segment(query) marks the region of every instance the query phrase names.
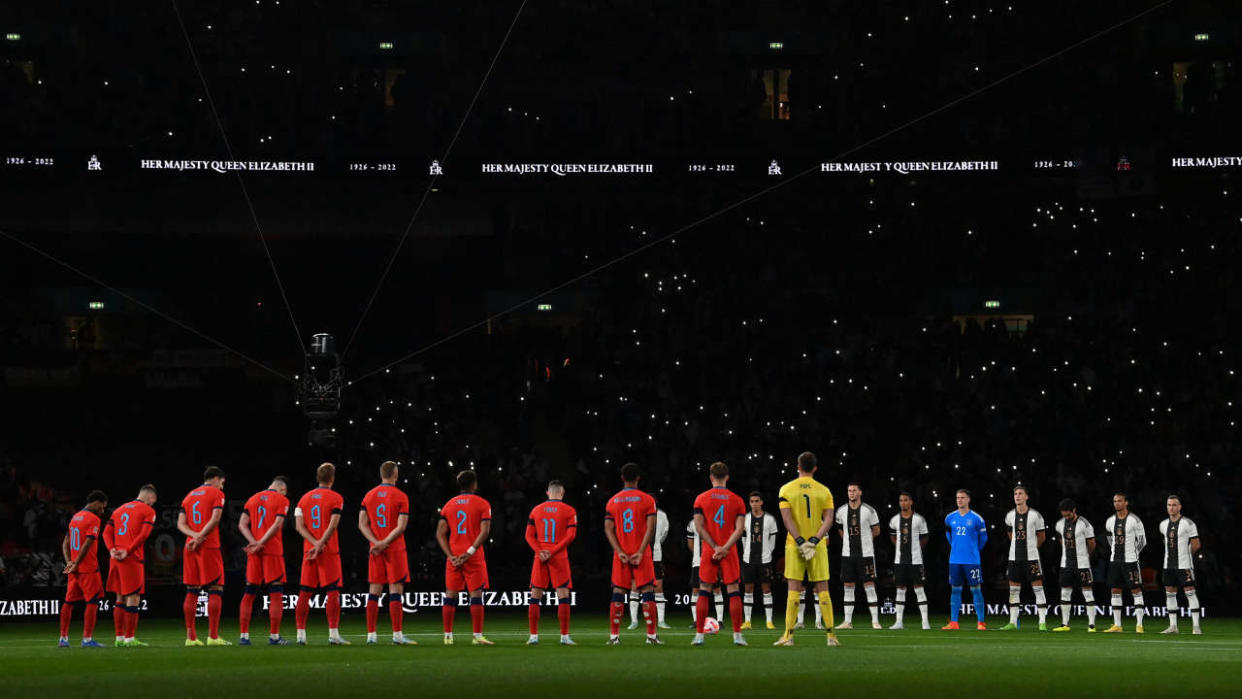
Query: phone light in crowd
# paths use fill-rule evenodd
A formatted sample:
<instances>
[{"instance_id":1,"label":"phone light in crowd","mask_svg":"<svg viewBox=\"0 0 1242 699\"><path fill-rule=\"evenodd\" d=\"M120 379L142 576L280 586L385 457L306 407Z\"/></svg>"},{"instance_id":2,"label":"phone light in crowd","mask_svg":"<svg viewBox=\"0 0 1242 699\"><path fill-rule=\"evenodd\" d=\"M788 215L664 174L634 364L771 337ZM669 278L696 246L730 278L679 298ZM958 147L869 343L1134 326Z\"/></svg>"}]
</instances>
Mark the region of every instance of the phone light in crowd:
<instances>
[{"instance_id":1,"label":"phone light in crowd","mask_svg":"<svg viewBox=\"0 0 1242 699\"><path fill-rule=\"evenodd\" d=\"M984 303L985 308L990 309L999 309L1001 306L1001 302L998 300L992 299L990 300L986 300Z\"/></svg>"},{"instance_id":2,"label":"phone light in crowd","mask_svg":"<svg viewBox=\"0 0 1242 699\"><path fill-rule=\"evenodd\" d=\"M1207 33L1196 33L1194 36L1194 40L1198 42L1205 42L1210 40L1210 35Z\"/></svg>"},{"instance_id":3,"label":"phone light in crowd","mask_svg":"<svg viewBox=\"0 0 1242 699\"><path fill-rule=\"evenodd\" d=\"M784 46L783 42L777 41L769 42L769 50L782 50Z\"/></svg>"},{"instance_id":4,"label":"phone light in crowd","mask_svg":"<svg viewBox=\"0 0 1242 699\"><path fill-rule=\"evenodd\" d=\"M394 50L394 43L385 41L386 42L379 42L378 46L380 50Z\"/></svg>"},{"instance_id":5,"label":"phone light in crowd","mask_svg":"<svg viewBox=\"0 0 1242 699\"><path fill-rule=\"evenodd\" d=\"M14 33L10 32L5 34L5 39L8 41L20 41L22 37L20 33Z\"/></svg>"},{"instance_id":6,"label":"phone light in crowd","mask_svg":"<svg viewBox=\"0 0 1242 699\"><path fill-rule=\"evenodd\" d=\"M546 303L541 303L536 306L538 312L539 311L544 312L553 310L552 304Z\"/></svg>"}]
</instances>

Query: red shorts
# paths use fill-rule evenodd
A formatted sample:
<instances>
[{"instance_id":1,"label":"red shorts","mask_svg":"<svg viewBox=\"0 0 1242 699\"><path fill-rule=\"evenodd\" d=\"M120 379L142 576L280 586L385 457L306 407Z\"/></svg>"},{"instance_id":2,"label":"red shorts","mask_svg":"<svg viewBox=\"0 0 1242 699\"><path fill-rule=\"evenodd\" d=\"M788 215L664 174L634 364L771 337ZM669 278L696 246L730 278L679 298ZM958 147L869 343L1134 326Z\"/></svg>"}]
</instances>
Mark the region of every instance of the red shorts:
<instances>
[{"instance_id":1,"label":"red shorts","mask_svg":"<svg viewBox=\"0 0 1242 699\"><path fill-rule=\"evenodd\" d=\"M471 556L461 567L454 567L447 559L445 570L445 589L452 592L481 590L488 588L488 576L486 562L481 552Z\"/></svg>"},{"instance_id":2,"label":"red shorts","mask_svg":"<svg viewBox=\"0 0 1242 699\"><path fill-rule=\"evenodd\" d=\"M145 593L145 568L142 561L131 556L121 560L111 560L106 590L122 596L139 595Z\"/></svg>"},{"instance_id":3,"label":"red shorts","mask_svg":"<svg viewBox=\"0 0 1242 699\"><path fill-rule=\"evenodd\" d=\"M409 582L409 569L407 552L404 548L397 550L388 547L378 555L368 555L368 583L373 584L393 584Z\"/></svg>"},{"instance_id":4,"label":"red shorts","mask_svg":"<svg viewBox=\"0 0 1242 699\"><path fill-rule=\"evenodd\" d=\"M301 570L300 587L313 589L340 588L342 581L340 553L327 554L321 552L315 559L309 560L304 557Z\"/></svg>"},{"instance_id":5,"label":"red shorts","mask_svg":"<svg viewBox=\"0 0 1242 699\"><path fill-rule=\"evenodd\" d=\"M255 586L262 585L285 584L286 580L286 567L283 555L260 554L249 554L247 558L246 577L246 584Z\"/></svg>"},{"instance_id":6,"label":"red shorts","mask_svg":"<svg viewBox=\"0 0 1242 699\"><path fill-rule=\"evenodd\" d=\"M572 578L568 556L563 553L561 555L552 557L545 561L540 561L538 555L535 555L531 572L530 585L532 589L539 589L552 590L562 588L572 588Z\"/></svg>"},{"instance_id":7,"label":"red shorts","mask_svg":"<svg viewBox=\"0 0 1242 699\"><path fill-rule=\"evenodd\" d=\"M645 587L653 584L655 579L654 567L650 550L646 550L639 565L623 564L614 552L612 572L612 583L614 587L626 590Z\"/></svg>"},{"instance_id":8,"label":"red shorts","mask_svg":"<svg viewBox=\"0 0 1242 699\"><path fill-rule=\"evenodd\" d=\"M86 573L72 573L68 575L68 586L65 601L70 602L84 601L89 602L95 602L103 596L103 586L102 577L98 571Z\"/></svg>"},{"instance_id":9,"label":"red shorts","mask_svg":"<svg viewBox=\"0 0 1242 699\"><path fill-rule=\"evenodd\" d=\"M714 550L704 544L701 550L699 571L700 581L714 585L718 579L723 585L730 585L737 584L740 579L740 569L739 558L736 548L731 548L723 559L718 561L712 559Z\"/></svg>"},{"instance_id":10,"label":"red shorts","mask_svg":"<svg viewBox=\"0 0 1242 699\"><path fill-rule=\"evenodd\" d=\"M183 550L183 583L189 587L203 588L224 584L224 576L222 554L220 548L200 548L193 551L187 548Z\"/></svg>"}]
</instances>

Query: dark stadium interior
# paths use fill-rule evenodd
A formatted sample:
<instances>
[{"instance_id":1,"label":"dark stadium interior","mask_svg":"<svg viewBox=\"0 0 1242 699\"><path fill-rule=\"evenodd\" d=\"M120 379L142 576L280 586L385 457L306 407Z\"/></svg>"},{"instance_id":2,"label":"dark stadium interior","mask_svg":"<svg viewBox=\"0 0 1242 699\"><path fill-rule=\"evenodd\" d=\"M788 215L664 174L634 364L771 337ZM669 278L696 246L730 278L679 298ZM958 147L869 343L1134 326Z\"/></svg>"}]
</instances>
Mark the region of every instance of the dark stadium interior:
<instances>
[{"instance_id":1,"label":"dark stadium interior","mask_svg":"<svg viewBox=\"0 0 1242 699\"><path fill-rule=\"evenodd\" d=\"M603 506L630 460L673 523L665 549L669 593L688 590L689 560L681 533L713 460L730 463L735 492L763 491L770 512L799 452L813 450L840 505L854 480L887 524L904 489L930 524L928 586L938 615L948 597L943 519L961 486L995 531L983 558L988 600L1004 599L1004 516L1019 481L1050 524L1065 496L1100 530L1116 490L1127 491L1152 540L1169 492L1179 493L1203 536L1197 567L1205 607L1237 611L1239 472L1239 314L1242 30L1230 2L911 2L805 3L613 0L531 1L507 35L520 2L451 4L269 0L231 5L185 0L175 4L105 2L74 10L37 2L0 8L0 367L0 598L56 598L64 584L59 542L89 490L102 488L118 506L151 481L161 490L150 562L151 586L181 594L175 507L210 463L228 472L224 543L228 595L238 596L246 557L234 524L241 503L278 473L291 477L291 498L313 487L315 466L332 460L347 507L340 533L348 591L365 591L367 549L353 522L382 460L397 460L412 510L407 538L414 590L440 590L443 557L434 540L438 507L454 493L455 472L472 466L493 509L492 588L525 590L531 557L522 532L550 477L564 480L582 524L571 551L580 598L604 609L610 552L603 539ZM291 377L304 371L302 348L318 332L334 333L347 373L333 444L312 444ZM645 163L651 173L517 176L487 173L485 163ZM140 160L314 161L314 172L213 172L142 168ZM820 172L831 162L996 161L997 168L974 172ZM881 598L893 595L887 527L878 543ZM1151 576L1161 566L1158 540L1141 557ZM1045 545L1045 569L1056 570L1060 545ZM1171 166L1177 158L1217 158L1213 165ZM296 533L284 532L292 572Z\"/></svg>"}]
</instances>

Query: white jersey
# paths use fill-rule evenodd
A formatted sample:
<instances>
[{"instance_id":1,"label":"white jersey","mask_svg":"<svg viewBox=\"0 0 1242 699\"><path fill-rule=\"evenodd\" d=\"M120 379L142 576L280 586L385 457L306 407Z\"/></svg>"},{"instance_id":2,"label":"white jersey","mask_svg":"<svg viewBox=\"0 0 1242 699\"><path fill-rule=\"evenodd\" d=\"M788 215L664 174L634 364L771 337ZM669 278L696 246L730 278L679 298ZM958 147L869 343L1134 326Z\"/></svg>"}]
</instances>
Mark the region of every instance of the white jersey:
<instances>
[{"instance_id":1,"label":"white jersey","mask_svg":"<svg viewBox=\"0 0 1242 699\"><path fill-rule=\"evenodd\" d=\"M870 505L863 503L856 509L851 509L847 503L836 510L835 519L836 525L841 528L842 538L842 546L841 553L842 557L860 557L867 558L874 557L873 527L877 527L881 524L877 513Z\"/></svg>"},{"instance_id":2,"label":"white jersey","mask_svg":"<svg viewBox=\"0 0 1242 699\"><path fill-rule=\"evenodd\" d=\"M1005 517L1005 526L1011 535L1010 540L1008 558L1010 562L1039 561L1038 544L1038 533L1046 529L1045 523L1041 515L1034 509L1029 507L1024 515L1017 513L1016 508L1009 511Z\"/></svg>"},{"instance_id":3,"label":"white jersey","mask_svg":"<svg viewBox=\"0 0 1242 699\"><path fill-rule=\"evenodd\" d=\"M741 564L770 564L779 533L776 520L773 515L766 513L759 519L754 518L749 510L745 516Z\"/></svg>"},{"instance_id":4,"label":"white jersey","mask_svg":"<svg viewBox=\"0 0 1242 699\"><path fill-rule=\"evenodd\" d=\"M1200 536L1195 523L1187 517L1181 517L1176 523L1167 518L1159 524L1159 531L1164 541L1164 569L1186 570L1194 568L1190 542Z\"/></svg>"},{"instance_id":5,"label":"white jersey","mask_svg":"<svg viewBox=\"0 0 1242 699\"><path fill-rule=\"evenodd\" d=\"M1137 563L1139 554L1145 546L1145 531L1142 523L1136 515L1131 513L1119 522L1116 515L1111 516L1106 520L1105 531L1112 552L1110 562Z\"/></svg>"},{"instance_id":6,"label":"white jersey","mask_svg":"<svg viewBox=\"0 0 1242 699\"><path fill-rule=\"evenodd\" d=\"M1094 539L1095 533L1091 524L1085 518L1079 517L1071 523L1064 518L1058 520L1054 528L1062 543L1062 550L1060 563L1061 569L1078 570L1090 568L1088 541Z\"/></svg>"},{"instance_id":7,"label":"white jersey","mask_svg":"<svg viewBox=\"0 0 1242 699\"><path fill-rule=\"evenodd\" d=\"M914 512L910 518L903 518L899 512L890 519L889 526L891 535L896 537L896 552L894 558L894 565L920 565L924 563L922 554L921 537L928 536L929 532L926 520L920 515Z\"/></svg>"},{"instance_id":8,"label":"white jersey","mask_svg":"<svg viewBox=\"0 0 1242 699\"><path fill-rule=\"evenodd\" d=\"M669 521L666 513L662 509L657 509L657 520L655 534L652 544L652 562L657 563L662 562L662 548L668 534L669 526Z\"/></svg>"},{"instance_id":9,"label":"white jersey","mask_svg":"<svg viewBox=\"0 0 1242 699\"><path fill-rule=\"evenodd\" d=\"M700 566L701 545L698 533L693 520L687 524L686 531L686 540L692 543L692 567L696 568Z\"/></svg>"}]
</instances>

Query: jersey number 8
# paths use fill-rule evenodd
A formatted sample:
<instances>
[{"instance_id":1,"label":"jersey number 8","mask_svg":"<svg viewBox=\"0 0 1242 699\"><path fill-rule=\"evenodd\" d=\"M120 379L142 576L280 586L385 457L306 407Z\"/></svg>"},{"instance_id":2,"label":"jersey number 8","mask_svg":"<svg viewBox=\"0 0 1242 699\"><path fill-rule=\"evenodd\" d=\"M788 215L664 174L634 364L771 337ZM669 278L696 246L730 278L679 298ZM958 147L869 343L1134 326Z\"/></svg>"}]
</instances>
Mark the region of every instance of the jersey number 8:
<instances>
[{"instance_id":1,"label":"jersey number 8","mask_svg":"<svg viewBox=\"0 0 1242 699\"><path fill-rule=\"evenodd\" d=\"M623 532L628 533L634 531L634 523L633 512L631 509L627 509L623 512L622 523L622 528Z\"/></svg>"}]
</instances>

